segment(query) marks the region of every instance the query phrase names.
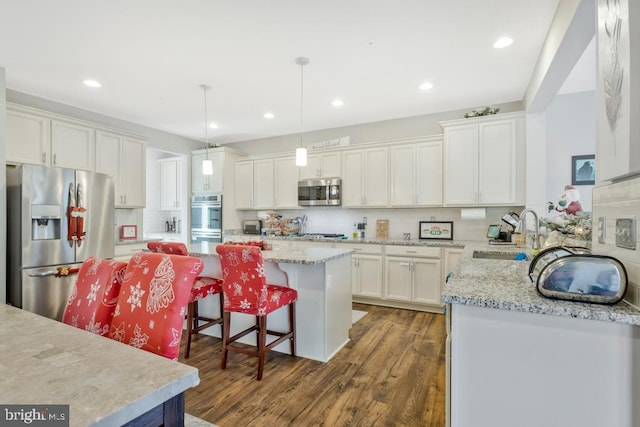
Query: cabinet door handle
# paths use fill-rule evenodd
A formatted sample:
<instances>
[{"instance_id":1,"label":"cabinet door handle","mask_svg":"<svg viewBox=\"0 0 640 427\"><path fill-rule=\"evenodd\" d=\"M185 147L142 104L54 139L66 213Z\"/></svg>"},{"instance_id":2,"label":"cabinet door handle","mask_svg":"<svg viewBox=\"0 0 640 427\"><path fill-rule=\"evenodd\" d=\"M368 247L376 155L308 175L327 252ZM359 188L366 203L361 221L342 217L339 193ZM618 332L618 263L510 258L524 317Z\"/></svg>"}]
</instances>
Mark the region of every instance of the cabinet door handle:
<instances>
[{"instance_id":1,"label":"cabinet door handle","mask_svg":"<svg viewBox=\"0 0 640 427\"><path fill-rule=\"evenodd\" d=\"M57 158L57 154L55 152L53 155L53 165L56 165Z\"/></svg>"},{"instance_id":2,"label":"cabinet door handle","mask_svg":"<svg viewBox=\"0 0 640 427\"><path fill-rule=\"evenodd\" d=\"M417 253L417 251L415 250L407 250L404 252L409 253Z\"/></svg>"},{"instance_id":3,"label":"cabinet door handle","mask_svg":"<svg viewBox=\"0 0 640 427\"><path fill-rule=\"evenodd\" d=\"M127 196L125 193L124 198L124 203L126 206L127 202Z\"/></svg>"},{"instance_id":4,"label":"cabinet door handle","mask_svg":"<svg viewBox=\"0 0 640 427\"><path fill-rule=\"evenodd\" d=\"M46 164L46 152L43 152L42 155L42 163L45 164Z\"/></svg>"}]
</instances>

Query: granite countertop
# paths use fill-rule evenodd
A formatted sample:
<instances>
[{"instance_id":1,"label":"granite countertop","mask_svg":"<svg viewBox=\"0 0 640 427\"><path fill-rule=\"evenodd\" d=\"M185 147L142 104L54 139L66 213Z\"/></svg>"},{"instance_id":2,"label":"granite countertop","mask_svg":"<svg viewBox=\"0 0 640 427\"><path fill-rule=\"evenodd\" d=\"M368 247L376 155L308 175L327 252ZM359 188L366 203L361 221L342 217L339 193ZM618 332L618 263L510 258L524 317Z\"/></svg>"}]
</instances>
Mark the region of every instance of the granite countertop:
<instances>
[{"instance_id":1,"label":"granite countertop","mask_svg":"<svg viewBox=\"0 0 640 427\"><path fill-rule=\"evenodd\" d=\"M457 248L463 248L471 241L457 240L434 240L425 239L421 240L417 239L410 240L398 239L355 239L349 238L345 239L335 238L321 238L310 236L301 235L281 236L269 236L238 234L225 234L223 240L241 240L245 241L250 240L285 241L315 241L323 243L330 243L369 244L394 245L417 246L450 247Z\"/></svg>"},{"instance_id":2,"label":"granite countertop","mask_svg":"<svg viewBox=\"0 0 640 427\"><path fill-rule=\"evenodd\" d=\"M198 369L135 348L5 304L0 304L0 353L2 357L0 364L0 401L4 404L70 404L70 426L109 426L122 425L199 383Z\"/></svg>"},{"instance_id":3,"label":"granite countertop","mask_svg":"<svg viewBox=\"0 0 640 427\"><path fill-rule=\"evenodd\" d=\"M324 248L276 248L272 250L263 250L262 254L265 261L299 264L312 264L310 265L320 264L349 254L354 251L350 249ZM218 244L205 242L203 243L196 243L188 244L189 254L193 256L200 256L217 255L215 248Z\"/></svg>"},{"instance_id":4,"label":"granite countertop","mask_svg":"<svg viewBox=\"0 0 640 427\"><path fill-rule=\"evenodd\" d=\"M531 257L531 250L512 246L492 246L485 243L471 243L466 246L455 272L447 282L442 293L442 299L445 303L469 305L499 309L576 318L616 322L633 325L640 325L640 310L623 301L613 305L606 305L547 299L539 294L534 283L527 277ZM473 251L513 253L526 252L530 261L511 261L473 258Z\"/></svg>"}]
</instances>

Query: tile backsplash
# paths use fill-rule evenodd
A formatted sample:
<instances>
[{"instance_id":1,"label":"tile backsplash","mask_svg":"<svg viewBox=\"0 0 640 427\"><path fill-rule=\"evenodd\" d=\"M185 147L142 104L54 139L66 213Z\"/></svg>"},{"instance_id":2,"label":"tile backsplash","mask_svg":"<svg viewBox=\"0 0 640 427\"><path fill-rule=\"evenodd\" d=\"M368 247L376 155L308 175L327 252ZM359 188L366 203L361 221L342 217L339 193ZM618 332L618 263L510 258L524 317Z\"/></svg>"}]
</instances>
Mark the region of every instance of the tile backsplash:
<instances>
[{"instance_id":1,"label":"tile backsplash","mask_svg":"<svg viewBox=\"0 0 640 427\"><path fill-rule=\"evenodd\" d=\"M635 234L629 236L631 243L635 242L635 249L624 248L616 245L616 219L630 219L637 220L640 216L640 177L625 181L597 187L593 191L593 224L592 253L608 255L616 258L621 261L627 270L629 285L624 299L640 309L640 246L638 242L637 226ZM602 225L598 226L600 221Z\"/></svg>"}]
</instances>

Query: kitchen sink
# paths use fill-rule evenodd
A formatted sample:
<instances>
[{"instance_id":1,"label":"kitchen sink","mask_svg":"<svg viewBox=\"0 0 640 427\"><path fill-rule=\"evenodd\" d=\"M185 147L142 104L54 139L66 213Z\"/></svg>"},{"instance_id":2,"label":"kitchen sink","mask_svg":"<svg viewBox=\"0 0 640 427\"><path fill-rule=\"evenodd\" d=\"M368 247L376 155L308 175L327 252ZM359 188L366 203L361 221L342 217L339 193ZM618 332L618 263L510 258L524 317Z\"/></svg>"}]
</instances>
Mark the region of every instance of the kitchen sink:
<instances>
[{"instance_id":1,"label":"kitchen sink","mask_svg":"<svg viewBox=\"0 0 640 427\"><path fill-rule=\"evenodd\" d=\"M482 251L473 251L473 258L483 259L500 260L507 260L514 261L518 253L511 252L511 253L500 252ZM528 257L522 260L528 260Z\"/></svg>"}]
</instances>

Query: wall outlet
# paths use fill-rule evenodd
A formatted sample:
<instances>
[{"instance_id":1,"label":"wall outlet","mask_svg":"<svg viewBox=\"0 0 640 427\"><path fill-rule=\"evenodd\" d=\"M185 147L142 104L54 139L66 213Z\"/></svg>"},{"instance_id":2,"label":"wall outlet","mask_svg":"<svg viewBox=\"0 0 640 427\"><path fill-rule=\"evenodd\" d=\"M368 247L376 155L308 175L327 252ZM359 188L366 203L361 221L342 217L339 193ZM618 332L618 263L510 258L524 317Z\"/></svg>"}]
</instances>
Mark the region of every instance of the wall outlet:
<instances>
[{"instance_id":1,"label":"wall outlet","mask_svg":"<svg viewBox=\"0 0 640 427\"><path fill-rule=\"evenodd\" d=\"M617 218L616 221L616 232L615 239L617 248L618 247L636 250L637 237L636 234L636 218Z\"/></svg>"},{"instance_id":2,"label":"wall outlet","mask_svg":"<svg viewBox=\"0 0 640 427\"><path fill-rule=\"evenodd\" d=\"M603 244L605 243L606 237L606 218L604 217L600 217L598 218L597 229L598 243Z\"/></svg>"}]
</instances>

